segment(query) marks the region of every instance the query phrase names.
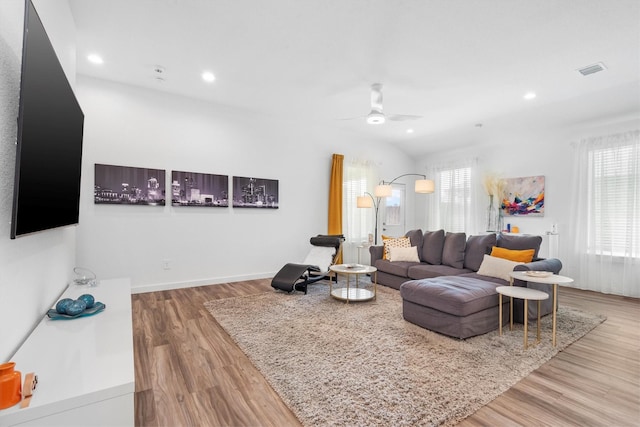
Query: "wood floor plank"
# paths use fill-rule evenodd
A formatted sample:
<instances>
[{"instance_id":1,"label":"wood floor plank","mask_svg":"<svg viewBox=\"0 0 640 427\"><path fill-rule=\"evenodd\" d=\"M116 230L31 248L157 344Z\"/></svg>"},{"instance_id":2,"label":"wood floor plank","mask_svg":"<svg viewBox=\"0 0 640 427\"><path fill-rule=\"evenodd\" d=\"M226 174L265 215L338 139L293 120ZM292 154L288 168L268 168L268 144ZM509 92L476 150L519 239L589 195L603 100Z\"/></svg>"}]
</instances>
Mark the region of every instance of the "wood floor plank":
<instances>
[{"instance_id":1,"label":"wood floor plank","mask_svg":"<svg viewBox=\"0 0 640 427\"><path fill-rule=\"evenodd\" d=\"M136 426L301 426L298 420L244 354L204 307L204 303L211 300L273 292L267 279L132 295L136 381ZM608 316L606 321L490 403L458 425L466 426L639 426L640 414L640 300L560 287L559 304Z\"/></svg>"},{"instance_id":2,"label":"wood floor plank","mask_svg":"<svg viewBox=\"0 0 640 427\"><path fill-rule=\"evenodd\" d=\"M135 392L135 425L140 425L152 427L158 426L158 420L156 416L154 394L152 389L147 389L145 390L140 390Z\"/></svg>"}]
</instances>

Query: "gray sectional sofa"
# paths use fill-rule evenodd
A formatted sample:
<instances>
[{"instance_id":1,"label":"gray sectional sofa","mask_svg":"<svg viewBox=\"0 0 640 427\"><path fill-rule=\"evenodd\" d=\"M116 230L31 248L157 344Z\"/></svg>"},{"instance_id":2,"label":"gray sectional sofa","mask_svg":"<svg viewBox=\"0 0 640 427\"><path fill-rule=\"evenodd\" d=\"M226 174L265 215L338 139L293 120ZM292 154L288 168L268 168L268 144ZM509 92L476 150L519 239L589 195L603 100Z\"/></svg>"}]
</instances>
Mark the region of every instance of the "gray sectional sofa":
<instances>
[{"instance_id":1,"label":"gray sectional sofa","mask_svg":"<svg viewBox=\"0 0 640 427\"><path fill-rule=\"evenodd\" d=\"M449 233L442 230L432 231L410 230L405 236L409 238L412 246L416 246L420 262L390 261L383 258L383 246L370 246L371 264L377 268L377 280L379 284L399 289L403 298L405 319L424 327L449 335L464 338L497 329L498 323L498 297L495 287L509 285L505 279L478 274L485 255L490 253L494 246L513 250L534 249L534 257L532 262L515 266L514 271L537 270L559 273L563 264L557 259L539 259L538 253L542 240L540 236L516 236L493 233L466 237L465 233ZM549 293L550 298L542 302L541 316L552 312L551 288L545 285L516 280L513 285L530 287ZM514 299L514 321L523 323L523 300ZM535 304L529 306L529 318L534 320L537 316Z\"/></svg>"}]
</instances>

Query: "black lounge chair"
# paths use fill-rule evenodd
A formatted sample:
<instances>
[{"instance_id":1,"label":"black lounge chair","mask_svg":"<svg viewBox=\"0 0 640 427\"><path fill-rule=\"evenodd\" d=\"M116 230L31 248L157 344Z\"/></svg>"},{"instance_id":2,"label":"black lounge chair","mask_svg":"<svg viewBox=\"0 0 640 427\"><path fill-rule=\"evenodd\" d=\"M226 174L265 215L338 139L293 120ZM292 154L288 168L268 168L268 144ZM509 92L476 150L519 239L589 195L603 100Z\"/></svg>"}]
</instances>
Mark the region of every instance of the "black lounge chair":
<instances>
[{"instance_id":1,"label":"black lounge chair","mask_svg":"<svg viewBox=\"0 0 640 427\"><path fill-rule=\"evenodd\" d=\"M286 264L273 278L271 284L273 288L288 292L299 291L307 293L307 285L323 279L329 274L329 267L335 263L341 253L343 239L345 238L341 235L319 235L309 239L312 247L309 253L302 264L290 263Z\"/></svg>"}]
</instances>

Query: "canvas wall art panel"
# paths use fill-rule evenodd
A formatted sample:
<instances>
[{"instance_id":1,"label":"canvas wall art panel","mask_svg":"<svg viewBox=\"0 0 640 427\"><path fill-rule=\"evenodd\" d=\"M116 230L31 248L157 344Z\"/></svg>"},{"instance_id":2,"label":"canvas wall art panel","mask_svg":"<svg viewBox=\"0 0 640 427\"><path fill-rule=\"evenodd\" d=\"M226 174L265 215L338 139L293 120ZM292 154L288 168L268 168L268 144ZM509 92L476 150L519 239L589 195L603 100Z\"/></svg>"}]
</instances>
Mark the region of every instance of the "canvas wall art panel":
<instances>
[{"instance_id":1,"label":"canvas wall art panel","mask_svg":"<svg viewBox=\"0 0 640 427\"><path fill-rule=\"evenodd\" d=\"M172 198L172 206L199 207L229 207L228 192L228 176L224 175L179 171L172 171L171 190Z\"/></svg>"},{"instance_id":2,"label":"canvas wall art panel","mask_svg":"<svg viewBox=\"0 0 640 427\"><path fill-rule=\"evenodd\" d=\"M233 176L233 207L246 208L269 208L276 209L279 207L278 192L278 180L248 177L241 177Z\"/></svg>"},{"instance_id":3,"label":"canvas wall art panel","mask_svg":"<svg viewBox=\"0 0 640 427\"><path fill-rule=\"evenodd\" d=\"M501 206L503 216L544 216L545 200L545 176L531 176L529 177L511 178L505 179L505 186Z\"/></svg>"},{"instance_id":4,"label":"canvas wall art panel","mask_svg":"<svg viewBox=\"0 0 640 427\"><path fill-rule=\"evenodd\" d=\"M101 164L95 164L94 191L94 204L103 204L142 205L165 206L165 170L122 166Z\"/></svg>"}]
</instances>

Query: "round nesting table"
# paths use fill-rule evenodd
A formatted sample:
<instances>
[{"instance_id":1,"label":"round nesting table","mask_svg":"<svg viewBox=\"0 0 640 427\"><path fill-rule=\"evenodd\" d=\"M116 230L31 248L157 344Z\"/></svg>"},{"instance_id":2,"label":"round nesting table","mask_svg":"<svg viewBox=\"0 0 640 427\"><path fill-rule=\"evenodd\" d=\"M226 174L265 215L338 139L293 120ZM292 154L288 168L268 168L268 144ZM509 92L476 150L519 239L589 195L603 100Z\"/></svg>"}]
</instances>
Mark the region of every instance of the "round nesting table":
<instances>
[{"instance_id":1,"label":"round nesting table","mask_svg":"<svg viewBox=\"0 0 640 427\"><path fill-rule=\"evenodd\" d=\"M502 336L502 296L504 295L510 297L510 330L513 330L513 298L524 299L524 348L528 349L528 300L537 300L537 335L536 344L540 342L540 301L548 299L548 294L538 290L515 286L500 286L495 289L499 296L499 335Z\"/></svg>"},{"instance_id":2,"label":"round nesting table","mask_svg":"<svg viewBox=\"0 0 640 427\"><path fill-rule=\"evenodd\" d=\"M530 272L524 271L514 271L510 273L511 280L509 285L513 285L513 280L515 279L543 284L552 285L553 290L552 295L553 300L552 303L552 346L556 347L556 332L557 310L557 289L558 285L564 285L572 283L574 280L568 277L553 274L542 276L538 276L534 275Z\"/></svg>"},{"instance_id":3,"label":"round nesting table","mask_svg":"<svg viewBox=\"0 0 640 427\"><path fill-rule=\"evenodd\" d=\"M338 274L345 274L347 279L346 287L333 289L332 281L330 281L330 294L333 298L347 302L354 301L367 301L375 299L377 294L377 269L372 266L357 264L338 264L330 267L330 270L336 273L336 279ZM374 278L373 287L373 291L359 286L359 275L371 273ZM350 287L350 276L355 275L355 287Z\"/></svg>"}]
</instances>

